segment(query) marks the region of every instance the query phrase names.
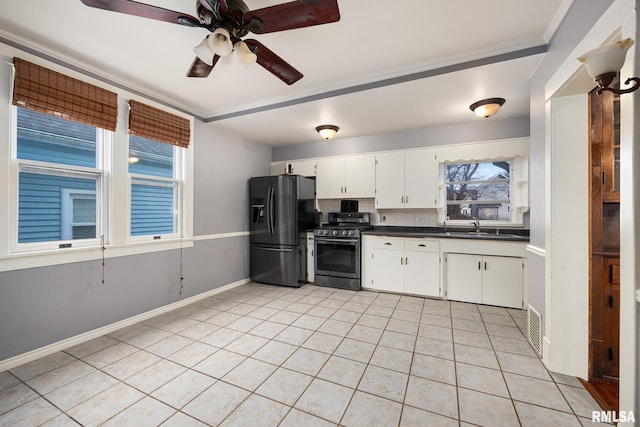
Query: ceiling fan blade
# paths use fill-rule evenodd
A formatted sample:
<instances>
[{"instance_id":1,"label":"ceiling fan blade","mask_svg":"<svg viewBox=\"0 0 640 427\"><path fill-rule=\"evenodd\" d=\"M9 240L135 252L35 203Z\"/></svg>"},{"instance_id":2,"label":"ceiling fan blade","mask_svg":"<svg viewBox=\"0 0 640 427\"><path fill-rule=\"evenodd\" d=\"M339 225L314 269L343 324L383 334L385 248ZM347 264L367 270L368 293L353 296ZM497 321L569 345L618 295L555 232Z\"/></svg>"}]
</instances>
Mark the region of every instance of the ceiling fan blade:
<instances>
[{"instance_id":1,"label":"ceiling fan blade","mask_svg":"<svg viewBox=\"0 0 640 427\"><path fill-rule=\"evenodd\" d=\"M208 65L197 57L194 60L190 68L187 73L187 77L205 78L209 75L219 59L220 59L220 56L214 54L213 60L213 64L210 66Z\"/></svg>"},{"instance_id":2,"label":"ceiling fan blade","mask_svg":"<svg viewBox=\"0 0 640 427\"><path fill-rule=\"evenodd\" d=\"M184 13L174 11L155 6L149 5L131 0L81 0L86 6L137 16L143 17L156 20L185 25L190 25L195 22L200 22L197 18ZM181 20L180 18L187 18Z\"/></svg>"},{"instance_id":3,"label":"ceiling fan blade","mask_svg":"<svg viewBox=\"0 0 640 427\"><path fill-rule=\"evenodd\" d=\"M216 8L216 3L217 5L217 10L222 14L226 13L228 9L228 5L226 1L227 0L199 0L200 4L206 8L207 9L213 12Z\"/></svg>"},{"instance_id":4,"label":"ceiling fan blade","mask_svg":"<svg viewBox=\"0 0 640 427\"><path fill-rule=\"evenodd\" d=\"M254 33L259 34L281 31L335 22L340 20L340 15L337 0L299 0L250 11L244 13L242 20L244 24L249 24L252 19L261 21L261 25L256 24L249 27L250 31Z\"/></svg>"},{"instance_id":5,"label":"ceiling fan blade","mask_svg":"<svg viewBox=\"0 0 640 427\"><path fill-rule=\"evenodd\" d=\"M300 80L304 75L262 44L256 40L252 39L248 39L244 40L246 44L252 47L252 49L257 56L257 63L287 84L290 85Z\"/></svg>"}]
</instances>

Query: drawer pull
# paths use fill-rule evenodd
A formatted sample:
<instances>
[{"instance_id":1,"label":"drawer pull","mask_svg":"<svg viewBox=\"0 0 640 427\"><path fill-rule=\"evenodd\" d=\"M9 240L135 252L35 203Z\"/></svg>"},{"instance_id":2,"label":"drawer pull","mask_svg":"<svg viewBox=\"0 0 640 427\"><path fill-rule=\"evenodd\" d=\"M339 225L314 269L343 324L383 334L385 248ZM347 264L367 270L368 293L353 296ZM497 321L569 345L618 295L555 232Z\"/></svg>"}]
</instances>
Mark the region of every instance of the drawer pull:
<instances>
[{"instance_id":1,"label":"drawer pull","mask_svg":"<svg viewBox=\"0 0 640 427\"><path fill-rule=\"evenodd\" d=\"M426 247L426 245L424 244L420 244L417 246L422 247Z\"/></svg>"},{"instance_id":2,"label":"drawer pull","mask_svg":"<svg viewBox=\"0 0 640 427\"><path fill-rule=\"evenodd\" d=\"M387 242L385 242L384 245L389 245L387 246L393 245L391 243Z\"/></svg>"}]
</instances>

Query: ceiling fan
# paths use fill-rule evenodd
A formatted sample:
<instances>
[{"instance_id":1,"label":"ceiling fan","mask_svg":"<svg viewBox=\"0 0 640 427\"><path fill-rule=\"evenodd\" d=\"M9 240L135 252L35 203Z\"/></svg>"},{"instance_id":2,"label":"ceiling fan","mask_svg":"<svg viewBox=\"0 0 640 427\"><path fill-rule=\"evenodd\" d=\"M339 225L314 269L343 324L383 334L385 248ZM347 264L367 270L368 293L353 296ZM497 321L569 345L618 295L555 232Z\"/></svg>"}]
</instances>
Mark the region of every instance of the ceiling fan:
<instances>
[{"instance_id":1,"label":"ceiling fan","mask_svg":"<svg viewBox=\"0 0 640 427\"><path fill-rule=\"evenodd\" d=\"M81 0L86 6L193 27L205 28L211 32L194 50L196 57L187 73L187 77L207 77L219 59L234 52L242 64L257 63L290 86L304 76L299 71L255 39L242 40L248 33L261 34L289 30L339 21L340 17L337 0L298 0L250 11L243 0L196 0L196 10L197 18L186 14L130 0Z\"/></svg>"}]
</instances>

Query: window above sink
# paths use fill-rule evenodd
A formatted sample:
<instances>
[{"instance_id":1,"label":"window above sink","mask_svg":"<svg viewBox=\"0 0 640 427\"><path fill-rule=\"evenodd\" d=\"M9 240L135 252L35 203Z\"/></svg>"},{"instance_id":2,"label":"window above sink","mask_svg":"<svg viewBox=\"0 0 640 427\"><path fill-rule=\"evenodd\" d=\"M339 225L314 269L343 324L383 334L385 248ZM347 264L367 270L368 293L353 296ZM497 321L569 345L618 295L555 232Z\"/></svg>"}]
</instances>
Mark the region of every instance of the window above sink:
<instances>
[{"instance_id":1,"label":"window above sink","mask_svg":"<svg viewBox=\"0 0 640 427\"><path fill-rule=\"evenodd\" d=\"M520 177L527 176L527 158L516 156L514 157L504 157L486 158L481 160L471 159L462 159L450 161L445 160L440 163L441 204L439 208L439 223L445 223L454 225L475 226L477 230L482 227L522 226L524 222L523 215L528 209L527 203L521 201L526 200L527 180Z\"/></svg>"}]
</instances>

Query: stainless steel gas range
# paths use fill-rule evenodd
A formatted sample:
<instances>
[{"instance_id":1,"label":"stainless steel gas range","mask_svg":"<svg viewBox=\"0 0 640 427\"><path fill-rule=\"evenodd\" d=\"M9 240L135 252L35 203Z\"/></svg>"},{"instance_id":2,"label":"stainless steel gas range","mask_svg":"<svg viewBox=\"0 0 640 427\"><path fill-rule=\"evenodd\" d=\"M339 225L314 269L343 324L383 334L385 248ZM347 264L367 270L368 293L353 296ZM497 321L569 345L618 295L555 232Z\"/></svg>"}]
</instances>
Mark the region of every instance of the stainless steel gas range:
<instances>
[{"instance_id":1,"label":"stainless steel gas range","mask_svg":"<svg viewBox=\"0 0 640 427\"><path fill-rule=\"evenodd\" d=\"M315 285L354 290L361 290L361 232L370 228L370 214L366 212L333 212L328 214L328 223L314 230L315 260Z\"/></svg>"}]
</instances>

